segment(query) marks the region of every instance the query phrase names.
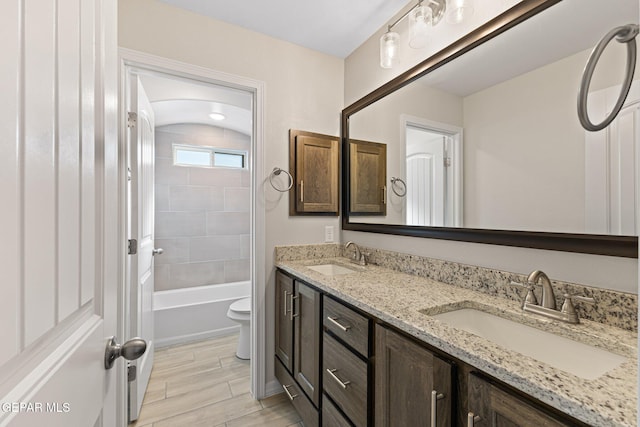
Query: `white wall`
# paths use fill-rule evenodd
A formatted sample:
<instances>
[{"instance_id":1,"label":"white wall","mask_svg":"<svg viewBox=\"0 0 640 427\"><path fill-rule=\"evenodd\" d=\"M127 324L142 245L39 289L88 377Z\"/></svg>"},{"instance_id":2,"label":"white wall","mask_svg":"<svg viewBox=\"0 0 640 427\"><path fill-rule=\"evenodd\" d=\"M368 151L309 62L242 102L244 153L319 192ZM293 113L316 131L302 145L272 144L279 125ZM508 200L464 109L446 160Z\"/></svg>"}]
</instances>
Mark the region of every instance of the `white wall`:
<instances>
[{"instance_id":1,"label":"white wall","mask_svg":"<svg viewBox=\"0 0 640 427\"><path fill-rule=\"evenodd\" d=\"M552 278L565 281L636 293L638 289L638 273L637 260L631 259L509 247L406 237L348 231L343 231L341 237L343 241L352 240L363 245L476 265L524 274L528 274L532 269L542 269ZM436 51L434 46L424 49L421 53L412 52L411 64L405 63L390 70L380 69L378 62L378 40L383 30L380 30L345 59L345 105L350 104L408 68Z\"/></svg>"},{"instance_id":2,"label":"white wall","mask_svg":"<svg viewBox=\"0 0 640 427\"><path fill-rule=\"evenodd\" d=\"M264 171L271 171L275 166L288 169L288 130L291 128L339 136L340 112L343 107L343 90L344 64L342 59L320 53L167 5L156 0L119 0L119 46L265 82L265 126ZM266 286L267 350L267 381L273 380L273 323L274 249L275 245L324 242L324 225L339 227L338 217L288 217L288 196L272 189L264 175L263 186L258 193L259 202L266 208L266 232L264 249L267 283L258 286Z\"/></svg>"}]
</instances>

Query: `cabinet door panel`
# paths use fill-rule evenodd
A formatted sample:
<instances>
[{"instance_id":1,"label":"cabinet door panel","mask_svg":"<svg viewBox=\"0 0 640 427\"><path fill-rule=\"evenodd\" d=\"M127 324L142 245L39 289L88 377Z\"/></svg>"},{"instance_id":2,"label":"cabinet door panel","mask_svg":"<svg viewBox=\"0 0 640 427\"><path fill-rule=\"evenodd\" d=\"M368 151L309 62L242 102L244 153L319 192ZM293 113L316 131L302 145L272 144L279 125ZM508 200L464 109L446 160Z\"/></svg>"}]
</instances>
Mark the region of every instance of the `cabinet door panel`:
<instances>
[{"instance_id":1,"label":"cabinet door panel","mask_svg":"<svg viewBox=\"0 0 640 427\"><path fill-rule=\"evenodd\" d=\"M480 418L473 424L477 427L552 427L571 426L575 424L560 421L534 406L518 396L512 395L474 374L469 374L468 410Z\"/></svg>"},{"instance_id":2,"label":"cabinet door panel","mask_svg":"<svg viewBox=\"0 0 640 427\"><path fill-rule=\"evenodd\" d=\"M305 214L338 214L339 202L339 138L327 135L290 129L290 172L294 180L294 184L289 192L290 200L290 215Z\"/></svg>"},{"instance_id":3,"label":"cabinet door panel","mask_svg":"<svg viewBox=\"0 0 640 427\"><path fill-rule=\"evenodd\" d=\"M275 330L276 331L275 342L276 355L287 369L290 372L292 372L293 364L292 349L293 351L293 321L291 315L291 307L293 292L293 280L287 276L278 271L276 275L275 297L276 305Z\"/></svg>"},{"instance_id":4,"label":"cabinet door panel","mask_svg":"<svg viewBox=\"0 0 640 427\"><path fill-rule=\"evenodd\" d=\"M376 325L375 380L375 425L381 427L430 425L432 390L443 396L436 402L436 425L440 427L450 426L452 419L452 388L451 365L435 356L434 354L410 340L388 329Z\"/></svg>"},{"instance_id":5,"label":"cabinet door panel","mask_svg":"<svg viewBox=\"0 0 640 427\"><path fill-rule=\"evenodd\" d=\"M304 284L295 280L295 300L292 308L294 312L294 377L298 382L300 386L315 405L319 407L320 392L320 324L320 293Z\"/></svg>"}]
</instances>

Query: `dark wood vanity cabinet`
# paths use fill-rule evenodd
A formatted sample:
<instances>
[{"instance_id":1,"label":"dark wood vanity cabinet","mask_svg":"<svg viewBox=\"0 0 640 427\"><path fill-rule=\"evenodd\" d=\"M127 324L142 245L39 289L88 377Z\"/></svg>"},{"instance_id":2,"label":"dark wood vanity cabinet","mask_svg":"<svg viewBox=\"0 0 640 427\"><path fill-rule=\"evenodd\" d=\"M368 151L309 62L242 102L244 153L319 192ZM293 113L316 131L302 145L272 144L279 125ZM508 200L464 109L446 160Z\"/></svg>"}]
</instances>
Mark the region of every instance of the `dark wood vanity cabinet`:
<instances>
[{"instance_id":1,"label":"dark wood vanity cabinet","mask_svg":"<svg viewBox=\"0 0 640 427\"><path fill-rule=\"evenodd\" d=\"M586 425L482 373L475 368L396 330L341 301L277 270L275 292L276 309L275 324L275 374L306 426L404 427L412 426L539 427L582 426Z\"/></svg>"},{"instance_id":2,"label":"dark wood vanity cabinet","mask_svg":"<svg viewBox=\"0 0 640 427\"><path fill-rule=\"evenodd\" d=\"M530 401L508 392L490 380L473 373L468 375L468 412L464 415L467 426L482 427L564 427L579 425L574 421L564 421L538 408Z\"/></svg>"},{"instance_id":3,"label":"dark wood vanity cabinet","mask_svg":"<svg viewBox=\"0 0 640 427\"><path fill-rule=\"evenodd\" d=\"M290 191L290 215L311 214L327 214L338 215L339 203L339 138L337 137L291 129L290 134L290 170L294 183Z\"/></svg>"},{"instance_id":4,"label":"dark wood vanity cabinet","mask_svg":"<svg viewBox=\"0 0 640 427\"><path fill-rule=\"evenodd\" d=\"M320 313L321 295L318 291L303 283L277 270L276 274L275 299L276 304L275 329L275 373L284 390L302 418L306 426L320 426L320 421L320 360L321 356L320 347L321 334Z\"/></svg>"},{"instance_id":5,"label":"dark wood vanity cabinet","mask_svg":"<svg viewBox=\"0 0 640 427\"><path fill-rule=\"evenodd\" d=\"M452 426L453 413L452 365L436 356L430 351L411 340L383 326L375 325L375 427L434 425L440 427Z\"/></svg>"}]
</instances>

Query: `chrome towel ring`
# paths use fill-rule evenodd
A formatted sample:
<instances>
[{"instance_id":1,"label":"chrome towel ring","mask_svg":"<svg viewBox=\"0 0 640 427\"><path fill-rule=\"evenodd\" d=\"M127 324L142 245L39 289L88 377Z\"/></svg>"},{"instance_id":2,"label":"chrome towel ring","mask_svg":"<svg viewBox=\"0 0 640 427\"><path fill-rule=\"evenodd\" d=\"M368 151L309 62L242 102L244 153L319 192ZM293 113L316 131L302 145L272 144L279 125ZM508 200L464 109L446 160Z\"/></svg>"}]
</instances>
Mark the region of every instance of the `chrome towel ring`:
<instances>
[{"instance_id":1,"label":"chrome towel ring","mask_svg":"<svg viewBox=\"0 0 640 427\"><path fill-rule=\"evenodd\" d=\"M595 47L590 55L584 70L578 94L578 115L580 122L585 129L589 131L598 131L603 129L609 125L615 118L621 109L625 101L631 86L636 62L636 45L635 38L639 32L639 27L635 24L631 24L623 26L616 27L605 35ZM627 59L625 76L620 95L612 111L600 124L593 124L588 116L587 107L587 100L589 87L595 68L600 57L607 45L614 37L618 42L627 44Z\"/></svg>"},{"instance_id":2,"label":"chrome towel ring","mask_svg":"<svg viewBox=\"0 0 640 427\"><path fill-rule=\"evenodd\" d=\"M293 183L293 179L290 173L278 167L275 167L269 176L269 181L272 187L277 191L281 192L285 192L289 191L292 187ZM273 179L274 176L278 176L282 173L285 173L287 176L289 181L288 185L286 189L283 189L279 188L274 184Z\"/></svg>"},{"instance_id":3,"label":"chrome towel ring","mask_svg":"<svg viewBox=\"0 0 640 427\"><path fill-rule=\"evenodd\" d=\"M392 177L390 181L391 181L391 188L394 193L395 194L400 197L404 197L406 194L407 189L405 181L400 178L394 177ZM398 185L399 182L402 186L401 188L399 184ZM399 186L400 190L398 191Z\"/></svg>"}]
</instances>

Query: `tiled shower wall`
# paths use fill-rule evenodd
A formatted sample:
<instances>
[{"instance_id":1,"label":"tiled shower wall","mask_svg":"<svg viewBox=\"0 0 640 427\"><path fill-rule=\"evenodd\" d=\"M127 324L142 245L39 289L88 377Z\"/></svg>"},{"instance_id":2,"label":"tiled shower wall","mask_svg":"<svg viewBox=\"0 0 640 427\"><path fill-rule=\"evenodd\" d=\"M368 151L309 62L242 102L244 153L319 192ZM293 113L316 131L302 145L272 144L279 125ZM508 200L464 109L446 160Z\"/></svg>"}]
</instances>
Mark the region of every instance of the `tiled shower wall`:
<instances>
[{"instance_id":1,"label":"tiled shower wall","mask_svg":"<svg viewBox=\"0 0 640 427\"><path fill-rule=\"evenodd\" d=\"M164 254L155 257L155 290L158 291L249 280L250 264L250 170L173 166L172 144L194 145L250 151L250 136L214 126L187 124L157 127L155 134L156 151L155 182L155 247L164 248Z\"/></svg>"}]
</instances>

